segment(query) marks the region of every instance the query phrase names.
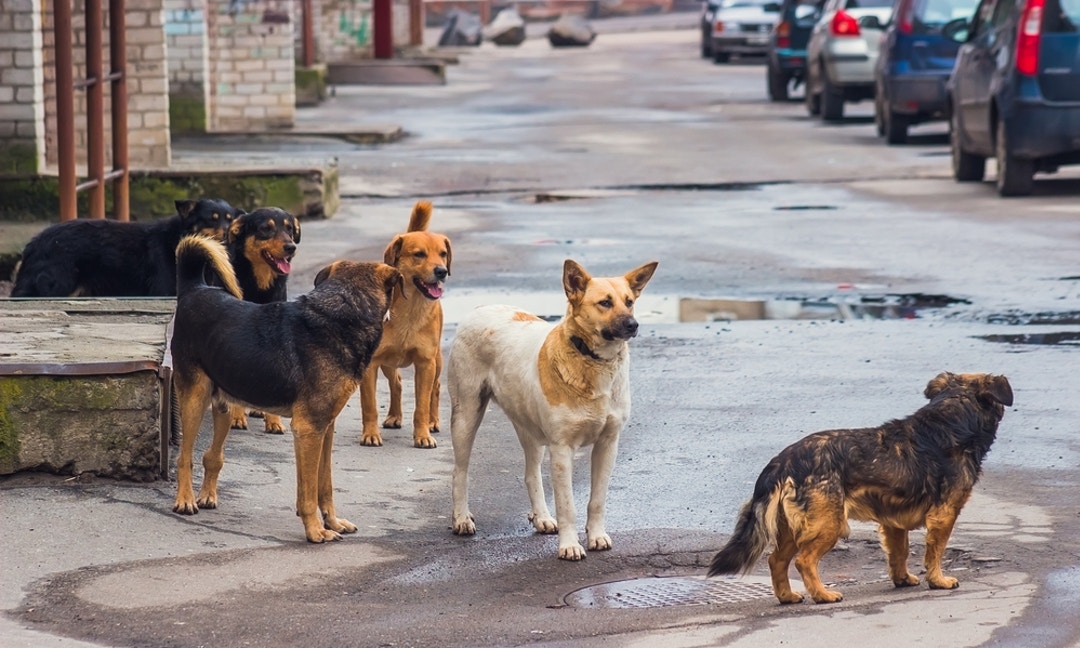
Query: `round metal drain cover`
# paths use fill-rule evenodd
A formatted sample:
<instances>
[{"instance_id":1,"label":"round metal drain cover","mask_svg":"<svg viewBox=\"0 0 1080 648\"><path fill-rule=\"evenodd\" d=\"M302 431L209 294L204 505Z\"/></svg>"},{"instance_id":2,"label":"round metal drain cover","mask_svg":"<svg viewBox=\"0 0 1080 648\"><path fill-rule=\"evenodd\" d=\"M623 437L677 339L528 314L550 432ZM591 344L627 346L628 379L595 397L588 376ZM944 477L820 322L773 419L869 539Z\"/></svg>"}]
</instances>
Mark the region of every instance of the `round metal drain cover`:
<instances>
[{"instance_id":1,"label":"round metal drain cover","mask_svg":"<svg viewBox=\"0 0 1080 648\"><path fill-rule=\"evenodd\" d=\"M773 597L772 587L768 579L750 577L723 579L710 579L687 577L652 577L607 583L583 588L570 593L563 600L568 606L580 608L649 608L734 603Z\"/></svg>"}]
</instances>

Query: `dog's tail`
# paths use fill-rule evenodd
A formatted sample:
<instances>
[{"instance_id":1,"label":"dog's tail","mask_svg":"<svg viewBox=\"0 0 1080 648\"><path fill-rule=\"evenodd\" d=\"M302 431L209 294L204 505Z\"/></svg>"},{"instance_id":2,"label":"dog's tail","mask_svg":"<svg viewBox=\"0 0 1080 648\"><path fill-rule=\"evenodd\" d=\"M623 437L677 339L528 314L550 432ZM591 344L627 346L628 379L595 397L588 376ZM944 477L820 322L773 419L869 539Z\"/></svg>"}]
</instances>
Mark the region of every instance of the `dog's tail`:
<instances>
[{"instance_id":1,"label":"dog's tail","mask_svg":"<svg viewBox=\"0 0 1080 648\"><path fill-rule=\"evenodd\" d=\"M228 292L239 299L242 299L242 293L226 249L220 241L205 235L191 235L183 238L176 249L177 273L177 295L181 296L197 287L206 285L206 272L208 267Z\"/></svg>"},{"instance_id":2,"label":"dog's tail","mask_svg":"<svg viewBox=\"0 0 1080 648\"><path fill-rule=\"evenodd\" d=\"M740 512L734 533L727 543L713 558L708 573L709 577L724 574L748 573L764 553L776 540L778 519L780 515L786 515L784 501L794 496L795 487L793 481L789 478L782 482L775 483L769 489L756 489L755 497L744 504Z\"/></svg>"},{"instance_id":3,"label":"dog's tail","mask_svg":"<svg viewBox=\"0 0 1080 648\"><path fill-rule=\"evenodd\" d=\"M427 230L432 213L433 207L431 202L427 201L418 201L414 206L407 231L411 232Z\"/></svg>"}]
</instances>

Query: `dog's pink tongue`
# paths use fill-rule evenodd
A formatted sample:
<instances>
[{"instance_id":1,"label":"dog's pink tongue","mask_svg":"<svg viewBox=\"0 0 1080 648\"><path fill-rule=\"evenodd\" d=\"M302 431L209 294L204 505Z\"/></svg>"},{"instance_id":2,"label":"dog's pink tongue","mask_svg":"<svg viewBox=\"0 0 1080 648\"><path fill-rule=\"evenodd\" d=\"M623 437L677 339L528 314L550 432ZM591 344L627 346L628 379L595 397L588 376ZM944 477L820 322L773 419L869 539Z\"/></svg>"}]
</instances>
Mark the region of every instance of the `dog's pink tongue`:
<instances>
[{"instance_id":1,"label":"dog's pink tongue","mask_svg":"<svg viewBox=\"0 0 1080 648\"><path fill-rule=\"evenodd\" d=\"M274 263L277 269L280 273L285 275L289 274L291 270L291 266L290 262L286 259L274 259Z\"/></svg>"},{"instance_id":2,"label":"dog's pink tongue","mask_svg":"<svg viewBox=\"0 0 1080 648\"><path fill-rule=\"evenodd\" d=\"M437 299L441 297L443 293L443 289L441 285L437 284L425 284L428 293L432 298Z\"/></svg>"}]
</instances>

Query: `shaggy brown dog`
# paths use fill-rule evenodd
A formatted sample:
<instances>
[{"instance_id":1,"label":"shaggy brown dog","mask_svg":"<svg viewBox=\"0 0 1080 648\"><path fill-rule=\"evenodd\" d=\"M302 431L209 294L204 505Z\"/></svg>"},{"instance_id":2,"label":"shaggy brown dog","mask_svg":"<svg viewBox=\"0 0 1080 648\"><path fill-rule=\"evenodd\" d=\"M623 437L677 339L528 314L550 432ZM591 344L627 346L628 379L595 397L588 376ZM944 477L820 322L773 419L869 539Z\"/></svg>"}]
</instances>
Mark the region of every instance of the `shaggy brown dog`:
<instances>
[{"instance_id":1,"label":"shaggy brown dog","mask_svg":"<svg viewBox=\"0 0 1080 648\"><path fill-rule=\"evenodd\" d=\"M229 403L236 403L291 418L297 471L296 511L302 520L308 541L317 543L340 538L340 534L356 532L357 527L336 514L331 469L335 419L353 394L380 340L392 293L401 288L401 274L386 264L337 261L319 272L314 290L294 301L259 304L243 301L223 245L206 237L187 237L177 249L178 299L170 348L174 366L174 382L180 409L182 440L177 462L177 496L172 510L184 514L196 514L200 508L216 508L218 501L217 482L224 460L224 445L230 428ZM213 401L213 441L203 456L204 480L197 499L192 487L193 453L203 414ZM203 279L208 269L220 276L225 289L207 286Z\"/></svg>"},{"instance_id":2,"label":"shaggy brown dog","mask_svg":"<svg viewBox=\"0 0 1080 648\"><path fill-rule=\"evenodd\" d=\"M384 252L384 262L395 267L403 276L405 289L394 296L389 319L385 324L382 341L361 384L362 430L361 445L382 446L382 438L379 431L376 392L377 373L380 369L389 381L390 401L388 414L383 423L384 428L401 428L403 420L401 367L415 366L415 407L413 421L413 444L419 448L435 448L437 444L431 433L439 430L440 377L443 363L441 344L443 314L439 300L443 293L443 284L450 271L452 254L449 237L427 231L432 212L431 202L421 201L414 206L406 233L395 236Z\"/></svg>"},{"instance_id":3,"label":"shaggy brown dog","mask_svg":"<svg viewBox=\"0 0 1080 648\"><path fill-rule=\"evenodd\" d=\"M775 595L783 603L801 603L803 596L792 591L787 573L792 558L813 601L824 604L842 600L842 594L825 588L818 574L818 561L849 531L847 518L878 523L892 581L898 587L917 585L920 579L908 572L909 530L926 526L925 575L932 589L958 588L957 579L943 575L941 559L958 516L981 473L981 464L992 444L1005 407L1013 404L1012 388L1005 377L986 374L956 374L945 372L931 380L923 393L931 402L906 419L891 421L877 428L837 430L814 433L787 447L767 465L758 478L752 499L741 509L734 535L713 559L708 576L749 571L771 544L776 546L768 560Z\"/></svg>"}]
</instances>

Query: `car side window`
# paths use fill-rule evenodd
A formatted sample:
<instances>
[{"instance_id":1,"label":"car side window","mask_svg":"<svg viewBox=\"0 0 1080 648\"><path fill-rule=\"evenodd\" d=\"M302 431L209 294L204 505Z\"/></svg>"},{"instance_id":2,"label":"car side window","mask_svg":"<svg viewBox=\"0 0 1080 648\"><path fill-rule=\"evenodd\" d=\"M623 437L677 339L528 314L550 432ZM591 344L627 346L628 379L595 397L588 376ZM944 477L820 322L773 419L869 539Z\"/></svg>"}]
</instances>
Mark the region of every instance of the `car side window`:
<instances>
[{"instance_id":1,"label":"car side window","mask_svg":"<svg viewBox=\"0 0 1080 648\"><path fill-rule=\"evenodd\" d=\"M1016 4L1016 0L998 0L994 8L989 21L991 27L999 27L1007 22Z\"/></svg>"},{"instance_id":2,"label":"car side window","mask_svg":"<svg viewBox=\"0 0 1080 648\"><path fill-rule=\"evenodd\" d=\"M981 0L973 16L970 32L970 39L977 38L987 30L987 25L995 6L995 0ZM1003 3L1007 0L1002 0Z\"/></svg>"}]
</instances>

